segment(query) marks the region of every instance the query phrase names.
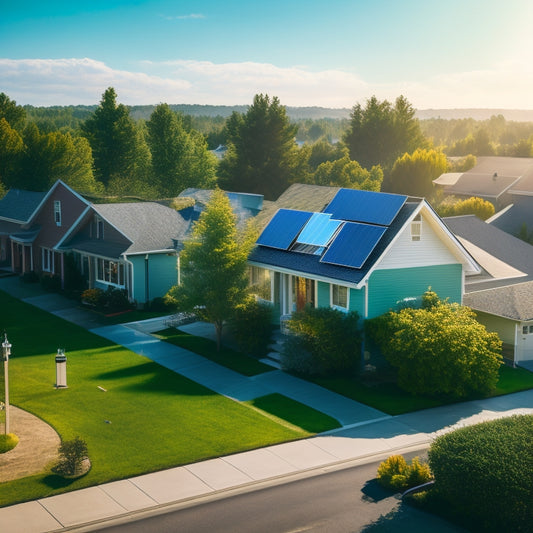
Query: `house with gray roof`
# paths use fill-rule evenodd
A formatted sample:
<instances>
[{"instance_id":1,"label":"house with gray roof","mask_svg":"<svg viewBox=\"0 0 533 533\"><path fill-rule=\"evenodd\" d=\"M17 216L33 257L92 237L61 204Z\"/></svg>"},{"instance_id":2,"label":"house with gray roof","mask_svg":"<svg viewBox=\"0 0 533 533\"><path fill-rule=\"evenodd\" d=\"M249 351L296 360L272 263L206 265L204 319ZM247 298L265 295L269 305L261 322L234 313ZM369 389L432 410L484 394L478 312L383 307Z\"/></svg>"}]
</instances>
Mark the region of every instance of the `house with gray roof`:
<instances>
[{"instance_id":1,"label":"house with gray roof","mask_svg":"<svg viewBox=\"0 0 533 533\"><path fill-rule=\"evenodd\" d=\"M501 209L510 204L512 200L510 193L524 177L533 171L533 158L504 157L485 156L477 158L477 165L464 173L451 173L443 174L433 182L435 186L440 187L446 196L455 196L460 198L479 197L493 203L497 210Z\"/></svg>"},{"instance_id":2,"label":"house with gray roof","mask_svg":"<svg viewBox=\"0 0 533 533\"><path fill-rule=\"evenodd\" d=\"M179 252L183 242L189 234L196 218L154 202L140 202L136 203L93 204L85 215L71 229L59 245L59 249L64 252L72 252L90 288L96 287L105 290L110 287L126 290L129 300L141 305L163 295L179 281Z\"/></svg>"},{"instance_id":3,"label":"house with gray roof","mask_svg":"<svg viewBox=\"0 0 533 533\"><path fill-rule=\"evenodd\" d=\"M63 256L57 249L58 244L70 228L89 207L90 203L59 179L47 192L41 192L10 190L0 202L0 255L2 266L16 273L36 272L42 275L52 276L56 275L62 278L64 269Z\"/></svg>"},{"instance_id":4,"label":"house with gray roof","mask_svg":"<svg viewBox=\"0 0 533 533\"><path fill-rule=\"evenodd\" d=\"M513 363L533 366L533 246L472 215L444 218L446 224L481 267L481 273L466 278L463 302L475 311L480 322L486 326L488 330L497 332L504 343L504 356Z\"/></svg>"},{"instance_id":5,"label":"house with gray roof","mask_svg":"<svg viewBox=\"0 0 533 533\"><path fill-rule=\"evenodd\" d=\"M321 187L312 194L312 209L306 208L305 200L297 209L279 207L264 228L249 258L252 286L258 298L271 303L281 320L307 305L332 307L346 312L355 310L364 319L374 317L419 298L430 287L442 297L458 302L462 301L465 276L481 272L474 260L424 199L392 194L348 189ZM292 193L297 197L310 191L307 187L293 187Z\"/></svg>"}]
</instances>

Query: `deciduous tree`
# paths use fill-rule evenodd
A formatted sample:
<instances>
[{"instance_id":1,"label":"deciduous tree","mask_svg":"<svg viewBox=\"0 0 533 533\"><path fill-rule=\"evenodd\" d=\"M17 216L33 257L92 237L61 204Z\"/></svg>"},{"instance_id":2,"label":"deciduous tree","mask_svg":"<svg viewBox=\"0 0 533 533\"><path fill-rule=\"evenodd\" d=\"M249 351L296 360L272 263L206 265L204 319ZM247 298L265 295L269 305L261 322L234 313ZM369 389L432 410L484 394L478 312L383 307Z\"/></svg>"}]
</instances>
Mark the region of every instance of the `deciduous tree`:
<instances>
[{"instance_id":1,"label":"deciduous tree","mask_svg":"<svg viewBox=\"0 0 533 533\"><path fill-rule=\"evenodd\" d=\"M236 308L244 302L248 293L247 258L255 242L256 232L250 229L241 233L237 230L237 223L228 198L218 187L194 228L192 238L186 242L180 255L181 273L181 283L173 287L167 295L167 300L175 306L178 311L193 312L203 320L214 324L217 336L217 346L220 350L224 322L231 319Z\"/></svg>"},{"instance_id":2,"label":"deciduous tree","mask_svg":"<svg viewBox=\"0 0 533 533\"><path fill-rule=\"evenodd\" d=\"M17 105L15 101L10 99L3 91L0 95L0 119L4 118L9 123L11 127L21 132L25 124L26 114L25 109L21 106Z\"/></svg>"}]
</instances>

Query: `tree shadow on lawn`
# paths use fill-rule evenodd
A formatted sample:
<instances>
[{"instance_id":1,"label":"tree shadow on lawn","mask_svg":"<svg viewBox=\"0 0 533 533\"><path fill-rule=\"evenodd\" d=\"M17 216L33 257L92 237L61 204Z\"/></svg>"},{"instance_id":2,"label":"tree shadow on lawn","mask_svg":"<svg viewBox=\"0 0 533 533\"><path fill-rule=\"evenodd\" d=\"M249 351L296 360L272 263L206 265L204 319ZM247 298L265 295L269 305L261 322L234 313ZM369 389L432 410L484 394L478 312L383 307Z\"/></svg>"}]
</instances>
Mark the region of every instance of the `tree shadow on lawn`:
<instances>
[{"instance_id":1,"label":"tree shadow on lawn","mask_svg":"<svg viewBox=\"0 0 533 533\"><path fill-rule=\"evenodd\" d=\"M102 373L95 375L93 379L100 382L105 383L109 381L117 381L112 387L116 390L129 391L138 393L143 392L150 392L162 394L178 394L190 396L198 396L215 395L216 393L210 389L170 370L166 369L153 361L140 364ZM130 380L135 379L133 383Z\"/></svg>"}]
</instances>

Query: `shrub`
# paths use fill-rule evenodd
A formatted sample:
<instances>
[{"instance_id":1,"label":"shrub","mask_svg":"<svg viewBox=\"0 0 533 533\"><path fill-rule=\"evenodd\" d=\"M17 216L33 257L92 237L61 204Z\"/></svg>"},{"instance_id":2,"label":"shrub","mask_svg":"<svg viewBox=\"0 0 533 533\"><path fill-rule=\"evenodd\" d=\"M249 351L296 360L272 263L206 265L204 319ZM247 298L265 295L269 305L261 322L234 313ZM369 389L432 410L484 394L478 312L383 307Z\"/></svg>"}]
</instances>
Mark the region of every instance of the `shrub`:
<instances>
[{"instance_id":1,"label":"shrub","mask_svg":"<svg viewBox=\"0 0 533 533\"><path fill-rule=\"evenodd\" d=\"M245 303L237 307L230 322L230 327L240 350L246 353L259 356L266 355L271 338L273 329L272 322L273 311L270 305L258 302L253 299L248 299Z\"/></svg>"},{"instance_id":2,"label":"shrub","mask_svg":"<svg viewBox=\"0 0 533 533\"><path fill-rule=\"evenodd\" d=\"M64 290L67 296L72 297L79 297L80 294L86 286L86 281L80 271L72 253L68 253L64 255Z\"/></svg>"},{"instance_id":3,"label":"shrub","mask_svg":"<svg viewBox=\"0 0 533 533\"><path fill-rule=\"evenodd\" d=\"M282 356L283 366L287 369L297 371L297 366L301 366L302 361L307 369L304 373L321 375L325 376L342 374L347 372L352 373L359 370L361 339L361 333L358 314L354 312L346 313L330 308L319 308L307 307L303 311L295 312L288 323L289 331L295 336L285 344ZM299 352L304 355L301 357L294 355Z\"/></svg>"},{"instance_id":4,"label":"shrub","mask_svg":"<svg viewBox=\"0 0 533 533\"><path fill-rule=\"evenodd\" d=\"M83 462L88 459L88 451L86 443L79 437L75 437L73 440L65 441L60 445L59 450L60 457L56 466L52 469L54 473L67 477L71 477L83 474L84 472Z\"/></svg>"},{"instance_id":5,"label":"shrub","mask_svg":"<svg viewBox=\"0 0 533 533\"><path fill-rule=\"evenodd\" d=\"M431 472L428 464L420 461L418 457L413 458L409 465L402 455L392 455L379 465L377 473L377 480L385 488L397 491L404 491L410 488L426 483L432 479Z\"/></svg>"},{"instance_id":6,"label":"shrub","mask_svg":"<svg viewBox=\"0 0 533 533\"><path fill-rule=\"evenodd\" d=\"M164 297L157 297L151 300L147 306L148 310L156 312L170 312L175 308L166 301Z\"/></svg>"},{"instance_id":7,"label":"shrub","mask_svg":"<svg viewBox=\"0 0 533 533\"><path fill-rule=\"evenodd\" d=\"M452 506L453 510L468 523L483 531L508 531L521 532L530 531L533 523L533 445L533 415L515 416L483 423L459 429L439 437L433 442L428 453L430 467L435 477L435 490L441 499Z\"/></svg>"},{"instance_id":8,"label":"shrub","mask_svg":"<svg viewBox=\"0 0 533 533\"><path fill-rule=\"evenodd\" d=\"M0 434L0 454L7 452L16 447L19 442L18 436L12 433L6 434Z\"/></svg>"},{"instance_id":9,"label":"shrub","mask_svg":"<svg viewBox=\"0 0 533 533\"><path fill-rule=\"evenodd\" d=\"M94 306L98 308L103 306L104 296L104 291L98 288L94 288L90 289L83 290L81 297L83 302L89 305Z\"/></svg>"},{"instance_id":10,"label":"shrub","mask_svg":"<svg viewBox=\"0 0 533 533\"><path fill-rule=\"evenodd\" d=\"M398 385L407 391L416 394L439 395L443 394L453 398L465 397L470 394L488 394L494 389L499 378L499 368L502 362L501 341L496 333L488 332L475 318L475 314L467 307L454 303L436 301L429 290L424 296L422 309L405 308L398 312L391 312L365 322L365 327L371 341L376 343L389 363L398 369Z\"/></svg>"},{"instance_id":11,"label":"shrub","mask_svg":"<svg viewBox=\"0 0 533 533\"><path fill-rule=\"evenodd\" d=\"M128 309L132 308L128 298L126 290L113 287L110 286L104 294L104 305L108 310L114 312Z\"/></svg>"},{"instance_id":12,"label":"shrub","mask_svg":"<svg viewBox=\"0 0 533 533\"><path fill-rule=\"evenodd\" d=\"M31 271L23 273L20 277L21 281L25 283L35 283L39 281L39 278L36 272L32 271Z\"/></svg>"}]
</instances>

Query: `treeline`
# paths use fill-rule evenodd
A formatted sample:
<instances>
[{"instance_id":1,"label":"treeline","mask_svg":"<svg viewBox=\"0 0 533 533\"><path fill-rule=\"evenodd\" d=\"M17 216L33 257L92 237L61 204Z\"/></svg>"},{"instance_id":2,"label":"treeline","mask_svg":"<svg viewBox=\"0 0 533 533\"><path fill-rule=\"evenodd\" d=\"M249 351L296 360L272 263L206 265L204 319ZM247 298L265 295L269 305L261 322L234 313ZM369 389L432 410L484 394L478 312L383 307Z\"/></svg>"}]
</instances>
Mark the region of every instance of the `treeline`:
<instances>
[{"instance_id":1,"label":"treeline","mask_svg":"<svg viewBox=\"0 0 533 533\"><path fill-rule=\"evenodd\" d=\"M107 88L98 106L72 106L45 108L19 106L6 95L0 93L0 182L5 186L44 191L59 178L83 193L121 196L134 195L146 198L167 198L176 196L187 187L209 188L218 185L227 190L264 194L266 199L274 199L293 182L367 189L427 197L439 208L440 200L431 182L445 171L466 171L474 165L478 155L533 155L533 123L516 123L497 115L486 121L467 119L431 119L419 121L411 104L402 95L392 102L371 97L363 104L357 103L347 118L292 118L276 96L256 95L251 105L232 109L230 116L210 116L197 113L220 110L213 106L187 106L194 114L185 114L169 104L129 107L119 103L114 88ZM226 156L219 162L211 151L219 145L227 146ZM455 208L448 200L445 209L447 214ZM317 114L325 111L320 108L312 108Z\"/></svg>"}]
</instances>

